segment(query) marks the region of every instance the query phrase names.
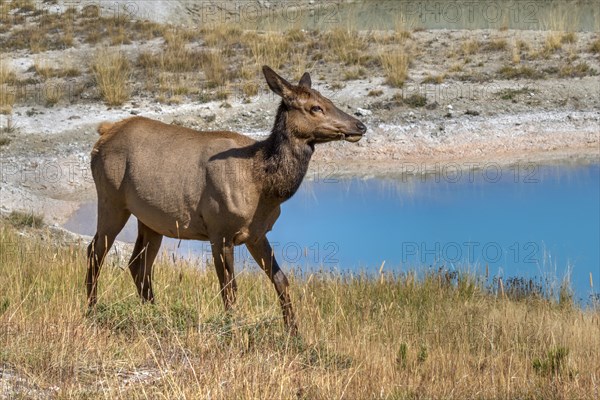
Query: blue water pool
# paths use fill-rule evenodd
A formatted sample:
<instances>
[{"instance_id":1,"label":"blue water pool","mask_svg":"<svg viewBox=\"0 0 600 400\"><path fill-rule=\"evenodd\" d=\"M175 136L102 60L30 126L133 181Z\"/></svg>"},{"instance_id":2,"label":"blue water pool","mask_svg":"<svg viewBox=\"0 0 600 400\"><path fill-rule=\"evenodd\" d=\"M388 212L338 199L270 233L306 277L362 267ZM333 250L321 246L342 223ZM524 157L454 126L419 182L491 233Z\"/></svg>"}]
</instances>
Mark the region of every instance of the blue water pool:
<instances>
[{"instance_id":1,"label":"blue water pool","mask_svg":"<svg viewBox=\"0 0 600 400\"><path fill-rule=\"evenodd\" d=\"M426 175L413 175L392 179L318 179L305 181L297 194L282 206L282 214L269 236L281 264L305 270L322 269L344 271L379 271L383 264L383 270L397 272L443 268L447 270L469 270L493 277L562 280L565 275L569 276L577 299L586 301L600 286L600 164L547 166L527 165L504 167L490 164L481 168L468 168L460 172L454 166L433 168L433 173ZM95 229L95 204L89 203L82 206L65 226L69 229L83 234L93 234ZM170 239L163 242L165 249L177 248L176 256L200 256L200 265L211 256L208 243L182 242ZM251 263L244 246L237 251L238 269L249 268ZM135 241L136 228L133 217L119 239L129 241Z\"/></svg>"}]
</instances>

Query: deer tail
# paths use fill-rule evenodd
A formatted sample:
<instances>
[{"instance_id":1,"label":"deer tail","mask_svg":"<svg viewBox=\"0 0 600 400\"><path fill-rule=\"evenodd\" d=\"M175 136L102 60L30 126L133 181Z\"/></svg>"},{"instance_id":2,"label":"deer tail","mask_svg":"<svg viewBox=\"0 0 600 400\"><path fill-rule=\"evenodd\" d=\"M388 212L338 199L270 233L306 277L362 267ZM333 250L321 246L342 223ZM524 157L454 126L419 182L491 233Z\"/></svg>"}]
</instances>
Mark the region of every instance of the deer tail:
<instances>
[{"instance_id":1,"label":"deer tail","mask_svg":"<svg viewBox=\"0 0 600 400\"><path fill-rule=\"evenodd\" d=\"M111 130L111 128L116 124L109 122L103 122L98 126L97 131L101 136L105 134Z\"/></svg>"}]
</instances>

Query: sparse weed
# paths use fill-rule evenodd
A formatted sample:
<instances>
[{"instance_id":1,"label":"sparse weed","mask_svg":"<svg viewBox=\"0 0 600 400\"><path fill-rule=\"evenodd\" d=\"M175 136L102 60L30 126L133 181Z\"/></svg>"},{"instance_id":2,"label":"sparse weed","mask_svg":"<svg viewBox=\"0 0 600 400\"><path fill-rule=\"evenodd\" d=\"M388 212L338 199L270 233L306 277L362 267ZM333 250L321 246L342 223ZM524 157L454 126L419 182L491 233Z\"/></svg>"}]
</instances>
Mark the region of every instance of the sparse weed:
<instances>
[{"instance_id":1,"label":"sparse weed","mask_svg":"<svg viewBox=\"0 0 600 400\"><path fill-rule=\"evenodd\" d=\"M530 50L530 46L527 42L523 41L525 40L517 39L515 43L515 47L519 50L517 51L525 52Z\"/></svg>"},{"instance_id":2,"label":"sparse weed","mask_svg":"<svg viewBox=\"0 0 600 400\"><path fill-rule=\"evenodd\" d=\"M506 50L508 46L508 42L504 39L495 39L490 41L483 46L483 50L486 51L502 51Z\"/></svg>"},{"instance_id":3,"label":"sparse weed","mask_svg":"<svg viewBox=\"0 0 600 400\"><path fill-rule=\"evenodd\" d=\"M131 71L130 65L128 60L122 53L108 50L109 49L102 49L95 54L92 60L91 67L94 77L102 98L109 106L122 105L129 97L130 93L129 82Z\"/></svg>"},{"instance_id":4,"label":"sparse weed","mask_svg":"<svg viewBox=\"0 0 600 400\"><path fill-rule=\"evenodd\" d=\"M563 32L560 39L563 44L567 43L568 44L573 44L577 42L577 36L575 32Z\"/></svg>"},{"instance_id":5,"label":"sparse weed","mask_svg":"<svg viewBox=\"0 0 600 400\"><path fill-rule=\"evenodd\" d=\"M453 66L452 64L448 70L448 72L452 73L456 73L464 71L463 70L463 65L459 63L454 63Z\"/></svg>"},{"instance_id":6,"label":"sparse weed","mask_svg":"<svg viewBox=\"0 0 600 400\"><path fill-rule=\"evenodd\" d=\"M281 68L287 57L289 50L289 43L284 36L276 32L267 32L261 35L253 32L247 32L242 35L242 40L250 50L250 53L254 61L255 66L258 70L263 65L268 65L274 68Z\"/></svg>"},{"instance_id":7,"label":"sparse weed","mask_svg":"<svg viewBox=\"0 0 600 400\"><path fill-rule=\"evenodd\" d=\"M366 75L366 71L361 67L353 67L344 71L344 80L348 81L349 80L357 80L365 77Z\"/></svg>"},{"instance_id":8,"label":"sparse weed","mask_svg":"<svg viewBox=\"0 0 600 400\"><path fill-rule=\"evenodd\" d=\"M426 97L420 94L411 94L411 95L403 99L403 102L411 107L416 108L424 107L427 103L427 101Z\"/></svg>"},{"instance_id":9,"label":"sparse weed","mask_svg":"<svg viewBox=\"0 0 600 400\"><path fill-rule=\"evenodd\" d=\"M427 74L426 76L421 83L426 84L440 84L444 82L445 76L444 74L436 75Z\"/></svg>"},{"instance_id":10,"label":"sparse weed","mask_svg":"<svg viewBox=\"0 0 600 400\"><path fill-rule=\"evenodd\" d=\"M517 79L521 78L534 79L540 79L544 78L544 74L528 66L523 65L515 67L507 65L502 67L498 70L498 74L501 78L506 79Z\"/></svg>"},{"instance_id":11,"label":"sparse weed","mask_svg":"<svg viewBox=\"0 0 600 400\"><path fill-rule=\"evenodd\" d=\"M563 43L561 39L562 37L561 33L557 32L552 32L546 36L542 53L546 58L562 48L562 43Z\"/></svg>"},{"instance_id":12,"label":"sparse weed","mask_svg":"<svg viewBox=\"0 0 600 400\"><path fill-rule=\"evenodd\" d=\"M585 62L581 62L575 65L569 63L564 65L560 67L558 73L559 77L563 78L568 77L582 77L590 75L597 75L597 71L589 66L589 64Z\"/></svg>"},{"instance_id":13,"label":"sparse weed","mask_svg":"<svg viewBox=\"0 0 600 400\"><path fill-rule=\"evenodd\" d=\"M381 51L379 58L385 74L387 83L393 87L402 87L408 76L408 71L410 63L410 56L404 49L395 49L390 51Z\"/></svg>"},{"instance_id":14,"label":"sparse weed","mask_svg":"<svg viewBox=\"0 0 600 400\"><path fill-rule=\"evenodd\" d=\"M0 86L5 84L10 85L15 83L16 79L16 74L13 69L9 66L7 62L3 60L0 60Z\"/></svg>"},{"instance_id":15,"label":"sparse weed","mask_svg":"<svg viewBox=\"0 0 600 400\"><path fill-rule=\"evenodd\" d=\"M596 39L589 45L588 50L588 52L596 54L599 54L600 52L600 39Z\"/></svg>"},{"instance_id":16,"label":"sparse weed","mask_svg":"<svg viewBox=\"0 0 600 400\"><path fill-rule=\"evenodd\" d=\"M533 92L533 90L527 87L522 87L524 88L514 89L509 89L511 88L501 90L497 93L501 99L506 100L515 100L516 97L527 94Z\"/></svg>"},{"instance_id":17,"label":"sparse weed","mask_svg":"<svg viewBox=\"0 0 600 400\"><path fill-rule=\"evenodd\" d=\"M240 39L243 33L240 27L229 23L221 23L202 30L204 41L207 46L224 48L240 42Z\"/></svg>"},{"instance_id":18,"label":"sparse weed","mask_svg":"<svg viewBox=\"0 0 600 400\"><path fill-rule=\"evenodd\" d=\"M516 65L516 64L520 64L521 60L521 57L519 49L517 47L513 47L512 52L512 63Z\"/></svg>"},{"instance_id":19,"label":"sparse weed","mask_svg":"<svg viewBox=\"0 0 600 400\"><path fill-rule=\"evenodd\" d=\"M3 84L5 85L0 85L0 114L8 114L12 113L12 109L15 103L16 97L15 92L10 88L9 88L7 84Z\"/></svg>"},{"instance_id":20,"label":"sparse weed","mask_svg":"<svg viewBox=\"0 0 600 400\"><path fill-rule=\"evenodd\" d=\"M340 61L347 65L355 65L360 63L364 56L364 52L368 45L367 41L359 32L338 27L325 34L322 40L324 40L327 48L329 48L336 60Z\"/></svg>"},{"instance_id":21,"label":"sparse weed","mask_svg":"<svg viewBox=\"0 0 600 400\"><path fill-rule=\"evenodd\" d=\"M208 53L207 53L203 60L202 65L202 69L208 82L210 87L220 86L224 86L228 80L226 66L224 57L220 51L213 51Z\"/></svg>"},{"instance_id":22,"label":"sparse weed","mask_svg":"<svg viewBox=\"0 0 600 400\"><path fill-rule=\"evenodd\" d=\"M481 46L480 42L474 39L470 39L462 42L461 47L461 53L463 56L476 54L479 50Z\"/></svg>"},{"instance_id":23,"label":"sparse weed","mask_svg":"<svg viewBox=\"0 0 600 400\"><path fill-rule=\"evenodd\" d=\"M37 214L30 212L13 211L8 215L7 219L10 224L17 228L29 227L34 228L40 228L44 226L44 219L42 215Z\"/></svg>"}]
</instances>

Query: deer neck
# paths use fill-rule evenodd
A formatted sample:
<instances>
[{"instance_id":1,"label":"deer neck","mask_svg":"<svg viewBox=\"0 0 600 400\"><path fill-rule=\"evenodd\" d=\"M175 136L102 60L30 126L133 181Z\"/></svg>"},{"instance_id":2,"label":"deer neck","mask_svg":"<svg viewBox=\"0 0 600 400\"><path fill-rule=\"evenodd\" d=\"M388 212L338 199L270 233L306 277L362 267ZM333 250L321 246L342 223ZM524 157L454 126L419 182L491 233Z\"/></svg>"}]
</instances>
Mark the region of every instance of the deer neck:
<instances>
[{"instance_id":1,"label":"deer neck","mask_svg":"<svg viewBox=\"0 0 600 400\"><path fill-rule=\"evenodd\" d=\"M263 182L263 193L269 197L282 202L290 198L298 189L307 171L311 157L314 151L314 146L295 138L288 126L288 114L286 105L282 102L278 109L274 125L269 137L261 143L262 147L260 154L259 171L260 178Z\"/></svg>"}]
</instances>

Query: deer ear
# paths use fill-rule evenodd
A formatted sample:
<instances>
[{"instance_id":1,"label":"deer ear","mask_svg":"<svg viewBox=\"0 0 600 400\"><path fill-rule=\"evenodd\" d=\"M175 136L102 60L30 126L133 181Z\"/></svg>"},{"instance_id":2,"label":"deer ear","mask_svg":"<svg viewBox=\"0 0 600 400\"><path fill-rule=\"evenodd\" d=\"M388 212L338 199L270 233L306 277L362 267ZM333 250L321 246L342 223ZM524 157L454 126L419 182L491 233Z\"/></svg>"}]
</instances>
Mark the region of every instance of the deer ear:
<instances>
[{"instance_id":1,"label":"deer ear","mask_svg":"<svg viewBox=\"0 0 600 400\"><path fill-rule=\"evenodd\" d=\"M305 72L302 76L300 80L298 85L310 89L312 84L310 74L307 72Z\"/></svg>"},{"instance_id":2,"label":"deer ear","mask_svg":"<svg viewBox=\"0 0 600 400\"><path fill-rule=\"evenodd\" d=\"M292 85L274 71L268 66L264 65L262 68L265 78L271 90L275 93L280 96L285 100L289 100L292 99L294 91Z\"/></svg>"}]
</instances>

